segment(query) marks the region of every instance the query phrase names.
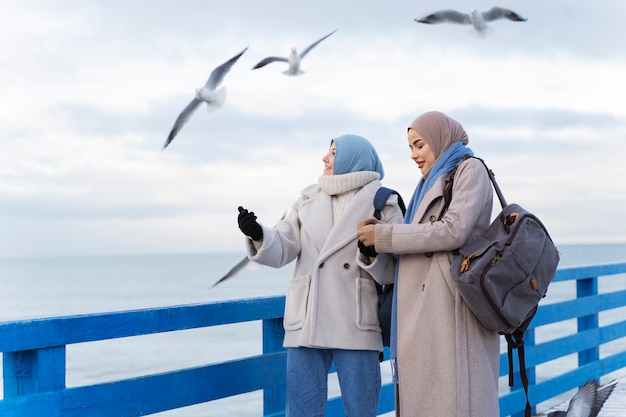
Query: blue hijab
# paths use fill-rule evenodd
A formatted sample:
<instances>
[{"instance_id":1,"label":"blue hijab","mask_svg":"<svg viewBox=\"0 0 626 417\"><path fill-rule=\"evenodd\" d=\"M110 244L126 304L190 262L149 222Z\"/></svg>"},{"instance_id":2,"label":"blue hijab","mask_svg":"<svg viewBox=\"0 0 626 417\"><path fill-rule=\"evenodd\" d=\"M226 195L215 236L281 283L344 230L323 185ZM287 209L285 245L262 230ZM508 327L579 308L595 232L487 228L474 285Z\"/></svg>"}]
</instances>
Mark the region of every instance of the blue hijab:
<instances>
[{"instance_id":1,"label":"blue hijab","mask_svg":"<svg viewBox=\"0 0 626 417\"><path fill-rule=\"evenodd\" d=\"M381 160L372 144L366 139L358 135L346 134L333 139L336 147L333 174L337 175L362 171L373 171L380 173L380 179L384 178L384 171Z\"/></svg>"}]
</instances>

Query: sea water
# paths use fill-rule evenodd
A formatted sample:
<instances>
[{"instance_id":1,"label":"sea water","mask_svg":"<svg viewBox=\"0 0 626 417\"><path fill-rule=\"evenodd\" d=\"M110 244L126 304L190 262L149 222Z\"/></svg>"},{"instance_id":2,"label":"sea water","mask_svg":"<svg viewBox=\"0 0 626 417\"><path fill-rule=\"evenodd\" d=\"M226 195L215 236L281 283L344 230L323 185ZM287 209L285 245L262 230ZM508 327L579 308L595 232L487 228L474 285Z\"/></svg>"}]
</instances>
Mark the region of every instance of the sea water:
<instances>
[{"instance_id":1,"label":"sea water","mask_svg":"<svg viewBox=\"0 0 626 417\"><path fill-rule=\"evenodd\" d=\"M276 269L250 264L237 275L213 288L210 287L244 256L240 253L210 254L192 254L0 259L0 321L139 309L284 294L294 265ZM260 321L232 325L69 345L67 349L67 370L66 383L68 387L93 384L193 367L262 353ZM262 392L256 392L157 414L162 417L257 416L262 413ZM626 262L626 244L559 246L561 257L560 267ZM560 289L555 285L555 290L551 287L547 302L570 296L571 288ZM335 377L331 377L329 396L340 394ZM607 285L626 288L626 277L619 277ZM557 372L568 363L556 363L543 373ZM383 381L389 381L388 363L382 363ZM551 336L537 335L538 341Z\"/></svg>"}]
</instances>

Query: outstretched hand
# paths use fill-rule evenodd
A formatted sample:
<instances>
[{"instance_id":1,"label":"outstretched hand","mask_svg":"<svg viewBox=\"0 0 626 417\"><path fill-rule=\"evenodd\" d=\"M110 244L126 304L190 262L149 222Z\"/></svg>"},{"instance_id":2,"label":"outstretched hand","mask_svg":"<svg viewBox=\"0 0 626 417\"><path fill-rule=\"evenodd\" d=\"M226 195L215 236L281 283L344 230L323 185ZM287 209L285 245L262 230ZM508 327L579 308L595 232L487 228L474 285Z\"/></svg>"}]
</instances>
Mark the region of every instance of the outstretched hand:
<instances>
[{"instance_id":1,"label":"outstretched hand","mask_svg":"<svg viewBox=\"0 0 626 417\"><path fill-rule=\"evenodd\" d=\"M256 220L257 218L254 212L250 212L246 209L240 206L238 208L239 213L238 218L238 224L240 229L244 234L250 238L255 241L261 241L263 238L263 231L261 226Z\"/></svg>"}]
</instances>

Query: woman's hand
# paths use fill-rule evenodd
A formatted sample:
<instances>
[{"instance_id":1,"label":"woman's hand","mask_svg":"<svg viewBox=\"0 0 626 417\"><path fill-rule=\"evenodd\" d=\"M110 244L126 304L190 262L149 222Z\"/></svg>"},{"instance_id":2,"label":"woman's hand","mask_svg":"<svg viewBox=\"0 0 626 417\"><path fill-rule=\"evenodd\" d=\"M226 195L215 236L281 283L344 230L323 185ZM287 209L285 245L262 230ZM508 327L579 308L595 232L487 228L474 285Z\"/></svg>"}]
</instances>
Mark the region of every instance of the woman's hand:
<instances>
[{"instance_id":1,"label":"woman's hand","mask_svg":"<svg viewBox=\"0 0 626 417\"><path fill-rule=\"evenodd\" d=\"M262 228L256 220L257 218L254 212L250 212L246 209L240 206L238 208L239 213L238 216L238 224L240 229L244 234L250 238L255 241L259 241L263 240L263 232Z\"/></svg>"},{"instance_id":2,"label":"woman's hand","mask_svg":"<svg viewBox=\"0 0 626 417\"><path fill-rule=\"evenodd\" d=\"M373 246L375 239L375 225L381 223L379 220L374 217L370 217L365 219L358 223L357 228L357 235L359 240L366 246Z\"/></svg>"}]
</instances>

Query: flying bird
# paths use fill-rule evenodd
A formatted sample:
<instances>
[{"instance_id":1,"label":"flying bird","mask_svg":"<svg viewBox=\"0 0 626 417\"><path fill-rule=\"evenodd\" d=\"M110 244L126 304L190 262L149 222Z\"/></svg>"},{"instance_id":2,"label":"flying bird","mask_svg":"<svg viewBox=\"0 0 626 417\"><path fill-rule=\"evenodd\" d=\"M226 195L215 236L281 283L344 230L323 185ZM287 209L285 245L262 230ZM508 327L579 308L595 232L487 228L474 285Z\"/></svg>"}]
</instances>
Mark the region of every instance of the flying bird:
<instances>
[{"instance_id":1,"label":"flying bird","mask_svg":"<svg viewBox=\"0 0 626 417\"><path fill-rule=\"evenodd\" d=\"M419 19L415 19L416 22L430 24L434 24L448 22L470 25L479 33L484 33L488 27L486 23L503 18L513 21L524 21L528 20L510 9L499 7L493 7L489 10L484 12L480 12L475 9L471 9L469 13L464 13L454 10L442 10L428 15Z\"/></svg>"},{"instance_id":2,"label":"flying bird","mask_svg":"<svg viewBox=\"0 0 626 417\"><path fill-rule=\"evenodd\" d=\"M216 89L234 64L243 54L248 49L247 46L244 50L212 71L208 79L203 87L198 87L195 92L195 96L187 106L183 110L177 118L168 136L162 149L165 149L172 141L198 107L204 102L207 104L207 111L212 112L223 106L226 96L226 88L223 87L217 90Z\"/></svg>"},{"instance_id":3,"label":"flying bird","mask_svg":"<svg viewBox=\"0 0 626 417\"><path fill-rule=\"evenodd\" d=\"M303 50L302 53L298 54L296 48L292 47L290 54L287 58L272 56L265 58L256 64L252 69L254 70L262 67L270 63L278 61L283 62L287 62L289 66L287 70L282 73L288 76L297 76L305 73L300 68L301 61L314 47L337 31L338 29L335 30L313 43Z\"/></svg>"},{"instance_id":4,"label":"flying bird","mask_svg":"<svg viewBox=\"0 0 626 417\"><path fill-rule=\"evenodd\" d=\"M225 281L236 275L240 271L251 261L249 259L246 255L223 276L209 288L212 288ZM287 213L285 212L279 220L280 221L284 219Z\"/></svg>"},{"instance_id":5,"label":"flying bird","mask_svg":"<svg viewBox=\"0 0 626 417\"><path fill-rule=\"evenodd\" d=\"M243 258L234 266L221 278L213 284L210 288L212 288L232 277L234 276L241 270L250 262L248 257L247 256Z\"/></svg>"},{"instance_id":6,"label":"flying bird","mask_svg":"<svg viewBox=\"0 0 626 417\"><path fill-rule=\"evenodd\" d=\"M618 382L614 381L598 389L598 383L595 381L587 381L573 397L570 401L567 411L559 411L551 412L547 417L596 417Z\"/></svg>"}]
</instances>

